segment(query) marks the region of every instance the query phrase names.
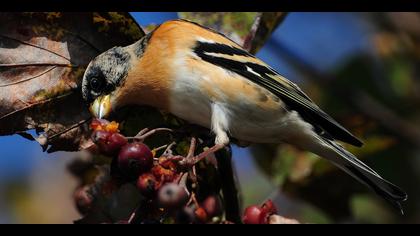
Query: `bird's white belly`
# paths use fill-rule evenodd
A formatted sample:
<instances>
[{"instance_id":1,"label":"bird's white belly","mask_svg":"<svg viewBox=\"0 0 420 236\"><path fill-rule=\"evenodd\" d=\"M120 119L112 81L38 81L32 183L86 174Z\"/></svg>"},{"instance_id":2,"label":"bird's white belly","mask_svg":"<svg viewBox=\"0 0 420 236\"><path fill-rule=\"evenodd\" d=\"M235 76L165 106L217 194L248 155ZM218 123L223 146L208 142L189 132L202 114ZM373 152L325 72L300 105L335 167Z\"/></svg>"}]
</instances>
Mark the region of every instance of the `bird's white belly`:
<instances>
[{"instance_id":1,"label":"bird's white belly","mask_svg":"<svg viewBox=\"0 0 420 236\"><path fill-rule=\"evenodd\" d=\"M171 95L170 112L178 117L195 124L200 125L204 127L211 128L211 102L208 96L205 96L196 86L197 84L193 83L183 80L178 80L176 86L174 87Z\"/></svg>"},{"instance_id":2,"label":"bird's white belly","mask_svg":"<svg viewBox=\"0 0 420 236\"><path fill-rule=\"evenodd\" d=\"M170 102L170 112L179 117L192 123L197 124L215 130L214 121L212 123L212 115L217 109L216 119L226 120L224 125L229 135L239 140L257 143L278 143L288 139L296 133L302 128L302 124L296 124L296 113L287 111L279 98L273 99L274 95L267 90L237 75L233 75L220 68L216 67L212 68L213 77L200 70L190 67L185 66L183 60L179 60L176 66L177 70L175 81L171 91ZM264 99L259 99L257 95L265 95L272 105L263 104ZM256 93L250 94L250 87L255 89ZM244 89L248 85L248 90ZM231 87L227 90L225 87Z\"/></svg>"},{"instance_id":3,"label":"bird's white belly","mask_svg":"<svg viewBox=\"0 0 420 236\"><path fill-rule=\"evenodd\" d=\"M283 141L285 133L283 131L285 123L282 122L287 114L280 106L278 110L269 111L261 109L257 106L253 106L248 103L231 105L226 108L230 110L229 121L229 131L231 136L239 140L257 143L278 143Z\"/></svg>"},{"instance_id":4,"label":"bird's white belly","mask_svg":"<svg viewBox=\"0 0 420 236\"><path fill-rule=\"evenodd\" d=\"M199 125L211 129L212 127L212 114L214 111L214 105L217 104L223 108L224 115L226 115L228 122L227 129L229 135L239 140L257 143L277 143L283 140L288 132L286 128L287 124L287 113L281 105L277 109L271 110L267 110L260 107L251 99L244 94L241 101L233 103L227 100L213 100L199 87L199 83L193 83L189 80L178 80L176 85L172 93L171 98L170 112L178 117L183 119L191 123Z\"/></svg>"},{"instance_id":5,"label":"bird's white belly","mask_svg":"<svg viewBox=\"0 0 420 236\"><path fill-rule=\"evenodd\" d=\"M288 137L290 130L288 121L290 114L284 111L280 111L276 114L258 109L254 107L243 107L247 104L224 104L225 112L228 120L227 131L230 136L242 141L246 141L254 143L276 143L281 142ZM171 112L175 115L191 123L200 125L207 128L211 129L212 125L211 121L212 117L212 101L209 101L207 97L198 92L190 96L179 94L174 97L173 102L174 103L171 107Z\"/></svg>"}]
</instances>

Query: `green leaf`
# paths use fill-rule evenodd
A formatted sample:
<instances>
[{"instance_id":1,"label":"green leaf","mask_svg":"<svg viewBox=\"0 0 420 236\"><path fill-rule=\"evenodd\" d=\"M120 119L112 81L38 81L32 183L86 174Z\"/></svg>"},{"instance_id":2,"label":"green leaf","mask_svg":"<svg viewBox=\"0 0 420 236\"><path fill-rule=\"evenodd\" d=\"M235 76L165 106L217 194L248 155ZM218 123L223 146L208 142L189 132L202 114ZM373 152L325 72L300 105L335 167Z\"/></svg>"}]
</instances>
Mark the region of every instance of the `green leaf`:
<instances>
[{"instance_id":1,"label":"green leaf","mask_svg":"<svg viewBox=\"0 0 420 236\"><path fill-rule=\"evenodd\" d=\"M394 219L393 215L385 205L377 198L371 195L361 194L352 196L354 197L351 200L351 207L354 218L359 222L368 223L378 224L391 223Z\"/></svg>"},{"instance_id":2,"label":"green leaf","mask_svg":"<svg viewBox=\"0 0 420 236\"><path fill-rule=\"evenodd\" d=\"M254 54L261 48L272 33L285 17L287 15L283 12L266 12L262 13L254 12L237 12L225 13L203 12L181 12L179 13L180 18L190 20L211 28L224 34L228 37Z\"/></svg>"}]
</instances>

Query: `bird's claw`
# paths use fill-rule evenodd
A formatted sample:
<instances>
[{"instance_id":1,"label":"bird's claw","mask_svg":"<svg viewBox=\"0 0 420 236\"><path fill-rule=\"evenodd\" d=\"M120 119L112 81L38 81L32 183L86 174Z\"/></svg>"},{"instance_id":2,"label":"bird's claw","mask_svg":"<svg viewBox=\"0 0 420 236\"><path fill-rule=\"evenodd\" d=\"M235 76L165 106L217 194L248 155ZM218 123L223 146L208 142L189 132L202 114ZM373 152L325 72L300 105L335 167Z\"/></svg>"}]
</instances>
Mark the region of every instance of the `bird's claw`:
<instances>
[{"instance_id":1,"label":"bird's claw","mask_svg":"<svg viewBox=\"0 0 420 236\"><path fill-rule=\"evenodd\" d=\"M178 166L178 168L185 170L189 170L194 167L197 163L211 154L223 148L225 145L220 144L216 144L197 155L194 155L197 144L197 140L193 137L191 140L189 150L186 156L185 157L180 155L172 155L171 147L176 144L175 143L171 143L167 148L162 156L165 156L167 162L168 161L176 162Z\"/></svg>"},{"instance_id":2,"label":"bird's claw","mask_svg":"<svg viewBox=\"0 0 420 236\"><path fill-rule=\"evenodd\" d=\"M190 168L209 155L216 152L224 147L224 145L220 144L215 144L215 145L211 147L199 154L195 156L192 156L185 158L180 161L179 160L179 165L183 167Z\"/></svg>"}]
</instances>

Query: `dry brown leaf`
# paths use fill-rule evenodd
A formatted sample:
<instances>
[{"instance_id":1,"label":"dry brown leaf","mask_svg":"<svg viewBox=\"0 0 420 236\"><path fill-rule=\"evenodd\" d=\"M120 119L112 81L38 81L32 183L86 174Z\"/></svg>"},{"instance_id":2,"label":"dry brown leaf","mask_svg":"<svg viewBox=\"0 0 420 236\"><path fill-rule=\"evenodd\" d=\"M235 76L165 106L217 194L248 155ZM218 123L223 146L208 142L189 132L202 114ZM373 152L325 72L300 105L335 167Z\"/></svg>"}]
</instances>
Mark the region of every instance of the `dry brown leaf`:
<instances>
[{"instance_id":1,"label":"dry brown leaf","mask_svg":"<svg viewBox=\"0 0 420 236\"><path fill-rule=\"evenodd\" d=\"M79 150L89 146L87 127L87 122L90 116L81 98L79 87L86 65L98 54L116 45L127 45L142 37L144 33L128 13L50 13L0 13L0 22L8 22L0 25L0 135L7 135L18 133L27 138L31 139L31 135L24 132L30 129L35 129L39 136L35 138L48 152L60 150L71 151Z\"/></svg>"}]
</instances>

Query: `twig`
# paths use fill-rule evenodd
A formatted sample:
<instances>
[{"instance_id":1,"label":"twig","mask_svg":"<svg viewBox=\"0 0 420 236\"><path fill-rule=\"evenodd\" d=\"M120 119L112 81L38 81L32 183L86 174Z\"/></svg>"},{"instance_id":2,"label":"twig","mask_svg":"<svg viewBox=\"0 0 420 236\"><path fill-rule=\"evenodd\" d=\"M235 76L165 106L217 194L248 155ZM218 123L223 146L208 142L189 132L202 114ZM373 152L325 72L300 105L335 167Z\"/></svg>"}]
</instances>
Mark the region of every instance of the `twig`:
<instances>
[{"instance_id":1,"label":"twig","mask_svg":"<svg viewBox=\"0 0 420 236\"><path fill-rule=\"evenodd\" d=\"M254 22L250 32L245 39L243 44L244 48L248 50L250 53L254 54L261 48L264 43L269 37L274 30L281 24L287 15L287 12L260 12Z\"/></svg>"},{"instance_id":2,"label":"twig","mask_svg":"<svg viewBox=\"0 0 420 236\"><path fill-rule=\"evenodd\" d=\"M142 142L148 137L156 133L156 132L163 131L173 132L173 130L168 128L158 128L148 131L150 130L146 128L142 130L135 136L133 137L128 137L126 138L130 140L132 139L137 140Z\"/></svg>"},{"instance_id":3,"label":"twig","mask_svg":"<svg viewBox=\"0 0 420 236\"><path fill-rule=\"evenodd\" d=\"M396 135L402 138L416 146L420 146L420 130L418 126L406 121L401 118L395 113L390 109L379 102L372 97L365 93L361 92L354 92L355 96L352 96L350 99L353 105L366 115L378 121L383 126Z\"/></svg>"},{"instance_id":4,"label":"twig","mask_svg":"<svg viewBox=\"0 0 420 236\"><path fill-rule=\"evenodd\" d=\"M216 152L215 154L217 161L218 169L220 176L223 181L221 186L223 195L224 205L226 217L226 220L236 223L241 223L239 196L234 173L231 160L232 158L231 148L230 146Z\"/></svg>"}]
</instances>

